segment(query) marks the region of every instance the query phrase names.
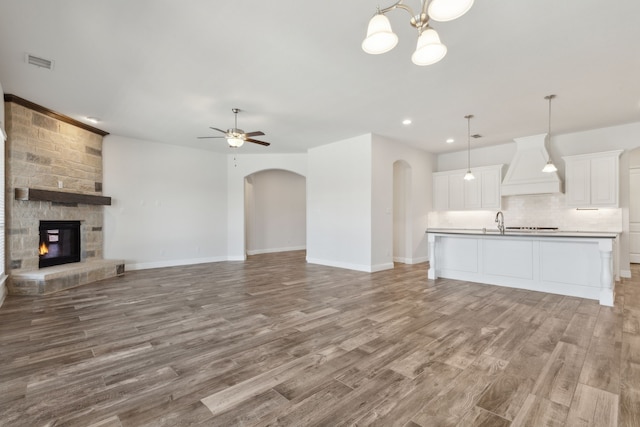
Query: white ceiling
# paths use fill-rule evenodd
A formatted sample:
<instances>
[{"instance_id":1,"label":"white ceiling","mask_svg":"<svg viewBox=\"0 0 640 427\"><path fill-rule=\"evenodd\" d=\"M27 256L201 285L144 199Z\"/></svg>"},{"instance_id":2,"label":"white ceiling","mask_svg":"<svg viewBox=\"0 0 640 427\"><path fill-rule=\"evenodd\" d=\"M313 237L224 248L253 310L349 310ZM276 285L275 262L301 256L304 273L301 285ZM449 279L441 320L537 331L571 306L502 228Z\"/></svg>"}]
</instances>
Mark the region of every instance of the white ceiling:
<instances>
[{"instance_id":1,"label":"white ceiling","mask_svg":"<svg viewBox=\"0 0 640 427\"><path fill-rule=\"evenodd\" d=\"M238 126L246 131L263 130L270 147L247 144L239 150L249 153L304 152L309 148L367 133L377 133L436 153L466 149L466 114L475 114L470 130L484 137L471 142L476 147L509 142L512 138L547 132L547 94L558 94L552 105L552 133L565 133L640 121L640 0L477 0L470 12L455 21L433 24L449 52L439 64L420 68L410 61L417 37L404 10L391 11L388 16L400 40L393 52L375 56L365 54L360 47L368 21L378 6L387 7L392 1L346 0L303 1L299 0L252 1L170 0L0 0L0 83L5 91L80 120L92 115L102 120L96 127L117 135L228 152L224 139L198 140L197 136L216 135L209 127L233 128L232 107L241 107ZM25 52L56 61L54 71L36 68L24 62ZM414 120L410 127L400 124L405 117ZM456 138L455 144L444 144L449 137ZM417 6L419 0L407 0L408 5Z\"/></svg>"}]
</instances>

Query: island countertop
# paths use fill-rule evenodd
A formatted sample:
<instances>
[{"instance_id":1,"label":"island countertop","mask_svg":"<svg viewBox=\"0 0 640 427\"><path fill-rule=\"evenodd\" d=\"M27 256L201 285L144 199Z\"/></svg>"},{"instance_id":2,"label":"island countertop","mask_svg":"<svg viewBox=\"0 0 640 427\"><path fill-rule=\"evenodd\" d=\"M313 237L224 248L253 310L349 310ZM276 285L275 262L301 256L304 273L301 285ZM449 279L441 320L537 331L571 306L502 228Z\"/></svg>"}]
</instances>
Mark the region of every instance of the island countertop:
<instances>
[{"instance_id":1,"label":"island countertop","mask_svg":"<svg viewBox=\"0 0 640 427\"><path fill-rule=\"evenodd\" d=\"M609 238L614 239L618 237L618 233L614 232L582 231L554 230L506 230L503 235L496 228L428 228L425 233L444 234L470 235L477 236L481 235L492 236L503 236L507 237L512 236L546 237L557 238L567 237L578 238Z\"/></svg>"}]
</instances>

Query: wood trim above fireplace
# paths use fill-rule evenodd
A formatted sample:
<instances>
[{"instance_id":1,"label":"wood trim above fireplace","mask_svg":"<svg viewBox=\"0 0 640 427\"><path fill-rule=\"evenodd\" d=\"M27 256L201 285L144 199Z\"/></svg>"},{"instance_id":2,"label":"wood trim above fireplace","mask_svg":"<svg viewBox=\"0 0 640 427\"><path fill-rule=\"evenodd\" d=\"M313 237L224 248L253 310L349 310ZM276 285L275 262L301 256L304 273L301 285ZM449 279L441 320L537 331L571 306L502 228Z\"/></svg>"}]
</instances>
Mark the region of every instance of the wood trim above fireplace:
<instances>
[{"instance_id":1,"label":"wood trim above fireplace","mask_svg":"<svg viewBox=\"0 0 640 427\"><path fill-rule=\"evenodd\" d=\"M25 201L45 201L61 203L98 205L111 205L111 197L85 194L46 190L30 188L15 188L15 199Z\"/></svg>"},{"instance_id":2,"label":"wood trim above fireplace","mask_svg":"<svg viewBox=\"0 0 640 427\"><path fill-rule=\"evenodd\" d=\"M47 116L61 121L96 134L102 136L110 135L109 133L67 116L56 112L47 108L12 94L4 94L4 102L12 102Z\"/></svg>"}]
</instances>

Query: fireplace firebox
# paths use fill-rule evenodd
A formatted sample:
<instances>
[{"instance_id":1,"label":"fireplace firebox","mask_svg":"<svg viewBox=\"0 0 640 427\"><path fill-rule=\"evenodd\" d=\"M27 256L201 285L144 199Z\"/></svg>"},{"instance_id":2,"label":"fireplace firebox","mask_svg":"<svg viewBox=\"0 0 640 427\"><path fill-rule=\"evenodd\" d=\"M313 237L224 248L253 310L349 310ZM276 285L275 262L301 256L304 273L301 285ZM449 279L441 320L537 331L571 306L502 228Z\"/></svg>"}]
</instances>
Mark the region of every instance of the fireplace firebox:
<instances>
[{"instance_id":1,"label":"fireplace firebox","mask_svg":"<svg viewBox=\"0 0 640 427\"><path fill-rule=\"evenodd\" d=\"M39 252L39 268L49 267L56 265L78 262L80 261L80 221L40 221L39 231L40 241L38 250Z\"/></svg>"}]
</instances>

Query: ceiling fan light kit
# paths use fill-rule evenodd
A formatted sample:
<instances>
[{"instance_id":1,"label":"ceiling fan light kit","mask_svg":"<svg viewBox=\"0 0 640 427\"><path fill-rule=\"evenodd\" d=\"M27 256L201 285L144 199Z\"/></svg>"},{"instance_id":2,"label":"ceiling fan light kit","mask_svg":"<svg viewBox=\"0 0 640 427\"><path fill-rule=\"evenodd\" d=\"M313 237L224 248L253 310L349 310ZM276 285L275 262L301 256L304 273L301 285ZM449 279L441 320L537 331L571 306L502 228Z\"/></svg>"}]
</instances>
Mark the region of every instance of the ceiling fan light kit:
<instances>
[{"instance_id":1,"label":"ceiling fan light kit","mask_svg":"<svg viewBox=\"0 0 640 427\"><path fill-rule=\"evenodd\" d=\"M412 61L417 65L424 66L433 64L441 60L448 53L445 45L441 43L439 36L435 30L428 25L430 20L442 22L451 21L463 15L472 7L474 0L420 0L420 13L416 14L411 8L405 4L405 0L400 0L387 8L379 9L369 23L366 37L362 43L362 49L368 54L381 54L389 51L395 47L398 41L397 35L392 31L390 22L385 14L396 9L406 10L411 16L410 23L418 32L418 38L417 47L412 56Z\"/></svg>"},{"instance_id":2,"label":"ceiling fan light kit","mask_svg":"<svg viewBox=\"0 0 640 427\"><path fill-rule=\"evenodd\" d=\"M237 148L241 147L244 143L244 140L239 136L234 135L226 139L229 146L233 148Z\"/></svg>"}]
</instances>

